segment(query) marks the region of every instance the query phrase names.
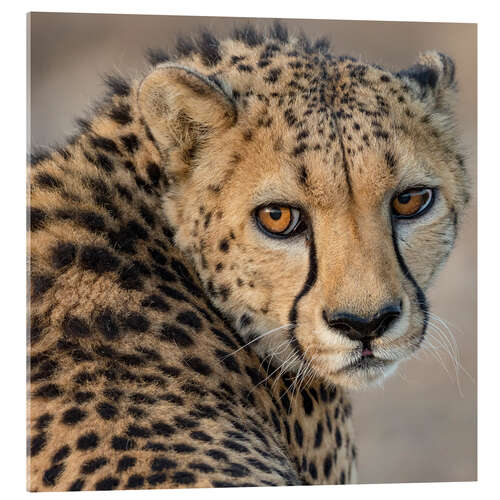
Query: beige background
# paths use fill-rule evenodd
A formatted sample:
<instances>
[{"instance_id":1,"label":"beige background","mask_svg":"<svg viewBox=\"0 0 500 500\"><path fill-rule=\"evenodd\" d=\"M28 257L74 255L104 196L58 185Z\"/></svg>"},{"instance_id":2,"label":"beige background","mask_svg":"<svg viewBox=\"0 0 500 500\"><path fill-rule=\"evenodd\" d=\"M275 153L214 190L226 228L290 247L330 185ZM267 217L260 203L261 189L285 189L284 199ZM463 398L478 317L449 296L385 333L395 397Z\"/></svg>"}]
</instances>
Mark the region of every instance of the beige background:
<instances>
[{"instance_id":1,"label":"beige background","mask_svg":"<svg viewBox=\"0 0 500 500\"><path fill-rule=\"evenodd\" d=\"M459 346L461 368L457 378L454 365L444 350L440 351L443 365L429 353L420 353L417 358L407 362L383 386L354 394L354 413L359 451L360 481L366 483L397 482L466 481L476 478L476 200L475 194L454 253L429 294L432 311L448 323ZM113 70L132 76L146 70L144 51L149 47L173 47L176 35L193 33L203 24L219 34L227 34L235 24L244 22L233 18L63 14L33 14L27 19L31 38L31 89L29 95L31 114L30 144L37 146L60 142L74 130L73 119L82 114L88 105L104 91L99 75ZM282 21L292 30L302 30L311 37L327 36L338 54L350 54L395 70L410 66L420 50L437 49L455 58L460 89L458 115L463 143L468 156L468 168L476 186L476 82L477 26L471 24L411 23L309 20ZM253 20L257 25L268 24L269 20Z\"/></svg>"}]
</instances>

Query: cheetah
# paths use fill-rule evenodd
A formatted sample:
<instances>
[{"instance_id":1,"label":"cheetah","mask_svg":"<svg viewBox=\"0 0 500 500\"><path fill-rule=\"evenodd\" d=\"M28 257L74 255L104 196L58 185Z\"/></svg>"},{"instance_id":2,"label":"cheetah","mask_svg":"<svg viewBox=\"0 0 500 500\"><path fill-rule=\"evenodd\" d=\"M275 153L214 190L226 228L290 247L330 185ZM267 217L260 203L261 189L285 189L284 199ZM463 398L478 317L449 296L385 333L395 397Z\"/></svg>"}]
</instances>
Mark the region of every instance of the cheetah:
<instances>
[{"instance_id":1,"label":"cheetah","mask_svg":"<svg viewBox=\"0 0 500 500\"><path fill-rule=\"evenodd\" d=\"M425 339L428 310L425 291L451 250L469 197L468 179L455 128L453 109L456 86L453 60L435 51L422 53L413 67L397 72L332 53L326 40L293 36L277 22L265 34L245 25L224 41L203 30L197 39L180 38L173 54L152 49L150 73L132 82L116 75L106 77L109 91L90 118L79 120L80 131L63 147L30 157L28 194L30 305L28 324L28 490L45 491L340 484L356 481L356 455L348 391L371 384L392 372L401 361L411 356Z\"/></svg>"}]
</instances>

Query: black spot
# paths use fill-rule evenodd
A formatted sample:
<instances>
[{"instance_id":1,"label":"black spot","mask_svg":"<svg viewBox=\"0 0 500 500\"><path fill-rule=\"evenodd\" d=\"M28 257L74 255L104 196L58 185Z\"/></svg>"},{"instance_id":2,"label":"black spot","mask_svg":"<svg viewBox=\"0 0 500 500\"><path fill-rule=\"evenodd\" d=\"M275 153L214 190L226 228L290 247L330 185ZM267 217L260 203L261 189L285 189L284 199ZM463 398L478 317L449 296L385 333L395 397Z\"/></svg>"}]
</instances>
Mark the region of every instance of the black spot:
<instances>
[{"instance_id":1,"label":"black spot","mask_svg":"<svg viewBox=\"0 0 500 500\"><path fill-rule=\"evenodd\" d=\"M220 362L229 370L239 374L241 373L240 368L237 362L233 356L228 352L217 349L215 353Z\"/></svg>"},{"instance_id":2,"label":"black spot","mask_svg":"<svg viewBox=\"0 0 500 500\"><path fill-rule=\"evenodd\" d=\"M189 414L195 418L201 419L202 418L207 418L211 419L216 418L217 414L216 410L209 406L208 405L196 404L194 410L190 411L190 413Z\"/></svg>"},{"instance_id":3,"label":"black spot","mask_svg":"<svg viewBox=\"0 0 500 500\"><path fill-rule=\"evenodd\" d=\"M196 421L185 417L179 416L175 416L174 419L175 422L178 427L186 429L189 428L193 428L199 425L200 424Z\"/></svg>"},{"instance_id":4,"label":"black spot","mask_svg":"<svg viewBox=\"0 0 500 500\"><path fill-rule=\"evenodd\" d=\"M302 428L300 424L297 420L295 420L294 427L295 438L297 443L299 447L302 447L303 443L303 432Z\"/></svg>"},{"instance_id":5,"label":"black spot","mask_svg":"<svg viewBox=\"0 0 500 500\"><path fill-rule=\"evenodd\" d=\"M130 113L131 111L130 105L122 103L112 107L109 113L110 118L114 121L121 125L126 125L132 122L132 117Z\"/></svg>"},{"instance_id":6,"label":"black spot","mask_svg":"<svg viewBox=\"0 0 500 500\"><path fill-rule=\"evenodd\" d=\"M127 436L134 437L146 438L150 437L151 433L149 429L136 425L131 424L133 425L129 425L126 432Z\"/></svg>"},{"instance_id":7,"label":"black spot","mask_svg":"<svg viewBox=\"0 0 500 500\"><path fill-rule=\"evenodd\" d=\"M31 276L31 284L32 296L34 300L39 298L51 288L54 283L54 279L52 276L40 275Z\"/></svg>"},{"instance_id":8,"label":"black spot","mask_svg":"<svg viewBox=\"0 0 500 500\"><path fill-rule=\"evenodd\" d=\"M202 375L206 376L210 375L212 371L210 367L199 358L197 357L192 357L183 359L183 364L187 367Z\"/></svg>"},{"instance_id":9,"label":"black spot","mask_svg":"<svg viewBox=\"0 0 500 500\"><path fill-rule=\"evenodd\" d=\"M166 341L171 342L181 347L188 347L194 344L192 338L181 328L173 325L163 324L162 328L160 333L161 339Z\"/></svg>"},{"instance_id":10,"label":"black spot","mask_svg":"<svg viewBox=\"0 0 500 500\"><path fill-rule=\"evenodd\" d=\"M110 476L107 477L102 479L95 483L95 489L99 491L109 490L113 490L117 488L119 484L119 480L117 478Z\"/></svg>"},{"instance_id":11,"label":"black spot","mask_svg":"<svg viewBox=\"0 0 500 500\"><path fill-rule=\"evenodd\" d=\"M68 491L81 491L84 485L84 480L80 478L79 478L72 483Z\"/></svg>"},{"instance_id":12,"label":"black spot","mask_svg":"<svg viewBox=\"0 0 500 500\"><path fill-rule=\"evenodd\" d=\"M47 428L53 419L52 415L48 413L46 413L38 417L35 427L39 430L43 430Z\"/></svg>"},{"instance_id":13,"label":"black spot","mask_svg":"<svg viewBox=\"0 0 500 500\"><path fill-rule=\"evenodd\" d=\"M116 95L124 97L130 94L130 87L127 81L122 77L118 75L105 75L104 80L107 85L112 93Z\"/></svg>"},{"instance_id":14,"label":"black spot","mask_svg":"<svg viewBox=\"0 0 500 500\"><path fill-rule=\"evenodd\" d=\"M64 464L60 463L50 468L44 472L43 479L43 483L48 486L54 486L65 468Z\"/></svg>"},{"instance_id":15,"label":"black spot","mask_svg":"<svg viewBox=\"0 0 500 500\"><path fill-rule=\"evenodd\" d=\"M195 476L191 473L187 471L177 471L173 474L172 479L175 483L180 484L186 485L187 484L193 484L195 481Z\"/></svg>"},{"instance_id":16,"label":"black spot","mask_svg":"<svg viewBox=\"0 0 500 500\"><path fill-rule=\"evenodd\" d=\"M167 260L163 253L158 250L154 248L148 248L148 251L151 256L155 261L157 263L161 266L165 265L167 261Z\"/></svg>"},{"instance_id":17,"label":"black spot","mask_svg":"<svg viewBox=\"0 0 500 500\"><path fill-rule=\"evenodd\" d=\"M239 64L237 67L238 70L242 72L252 72L253 70L252 66L244 64Z\"/></svg>"},{"instance_id":18,"label":"black spot","mask_svg":"<svg viewBox=\"0 0 500 500\"><path fill-rule=\"evenodd\" d=\"M170 425L160 421L153 423L152 427L153 431L157 434L165 437L169 437L174 434L176 430L175 429L174 427Z\"/></svg>"},{"instance_id":19,"label":"black spot","mask_svg":"<svg viewBox=\"0 0 500 500\"><path fill-rule=\"evenodd\" d=\"M337 427L335 431L335 437L337 446L339 449L342 445L342 435L338 427Z\"/></svg>"},{"instance_id":20,"label":"black spot","mask_svg":"<svg viewBox=\"0 0 500 500\"><path fill-rule=\"evenodd\" d=\"M143 286L143 282L141 278L141 274L139 270L136 266L130 266L122 269L119 274L120 286L127 290L142 290Z\"/></svg>"},{"instance_id":21,"label":"black spot","mask_svg":"<svg viewBox=\"0 0 500 500\"><path fill-rule=\"evenodd\" d=\"M109 420L116 416L117 412L117 408L115 406L105 402L100 402L96 407L96 409L99 415L105 420Z\"/></svg>"},{"instance_id":22,"label":"black spot","mask_svg":"<svg viewBox=\"0 0 500 500\"><path fill-rule=\"evenodd\" d=\"M153 486L160 484L166 481L166 474L162 473L155 473L148 477L148 482Z\"/></svg>"},{"instance_id":23,"label":"black spot","mask_svg":"<svg viewBox=\"0 0 500 500\"><path fill-rule=\"evenodd\" d=\"M93 147L102 149L108 152L119 154L119 152L118 148L116 144L113 140L103 137L98 136L91 139L91 143Z\"/></svg>"},{"instance_id":24,"label":"black spot","mask_svg":"<svg viewBox=\"0 0 500 500\"><path fill-rule=\"evenodd\" d=\"M296 156L301 155L307 148L307 144L303 142L294 148L293 153Z\"/></svg>"},{"instance_id":25,"label":"black spot","mask_svg":"<svg viewBox=\"0 0 500 500\"><path fill-rule=\"evenodd\" d=\"M256 31L254 27L250 25L247 25L241 28L236 28L233 33L233 38L244 43L245 44L250 47L255 47L260 44L264 42L263 36Z\"/></svg>"},{"instance_id":26,"label":"black spot","mask_svg":"<svg viewBox=\"0 0 500 500\"><path fill-rule=\"evenodd\" d=\"M227 253L229 250L229 241L228 239L224 239L220 241L219 247L222 252Z\"/></svg>"},{"instance_id":27,"label":"black spot","mask_svg":"<svg viewBox=\"0 0 500 500\"><path fill-rule=\"evenodd\" d=\"M134 440L126 437L120 436L114 436L111 441L111 445L114 450L119 451L126 451L132 449L136 447L136 444Z\"/></svg>"},{"instance_id":28,"label":"black spot","mask_svg":"<svg viewBox=\"0 0 500 500\"><path fill-rule=\"evenodd\" d=\"M108 463L108 460L104 457L100 457L93 459L86 462L82 465L81 469L81 473L86 474L90 474L94 472Z\"/></svg>"},{"instance_id":29,"label":"black spot","mask_svg":"<svg viewBox=\"0 0 500 500\"><path fill-rule=\"evenodd\" d=\"M161 49L157 49L159 48L151 49L151 48L147 50L147 58L150 64L154 66L161 63L169 61L170 59L169 55L164 51Z\"/></svg>"},{"instance_id":30,"label":"black spot","mask_svg":"<svg viewBox=\"0 0 500 500\"><path fill-rule=\"evenodd\" d=\"M140 488L144 485L144 481L145 481L143 476L136 474L130 476L127 482L126 487L131 489L136 488Z\"/></svg>"},{"instance_id":31,"label":"black spot","mask_svg":"<svg viewBox=\"0 0 500 500\"><path fill-rule=\"evenodd\" d=\"M39 184L41 188L42 187L53 189L62 187L61 181L57 179L51 175L45 172L38 174L35 178L35 182Z\"/></svg>"},{"instance_id":32,"label":"black spot","mask_svg":"<svg viewBox=\"0 0 500 500\"><path fill-rule=\"evenodd\" d=\"M139 208L141 215L148 225L152 228L154 228L155 224L155 217L152 211L145 205L141 205Z\"/></svg>"},{"instance_id":33,"label":"black spot","mask_svg":"<svg viewBox=\"0 0 500 500\"><path fill-rule=\"evenodd\" d=\"M191 453L197 450L196 449L196 448L184 443L177 443L173 445L172 444L172 448L175 452L180 453Z\"/></svg>"},{"instance_id":34,"label":"black spot","mask_svg":"<svg viewBox=\"0 0 500 500\"><path fill-rule=\"evenodd\" d=\"M177 467L177 463L174 461L165 457L157 457L155 458L154 458L151 464L151 470L157 472L167 471L168 470Z\"/></svg>"},{"instance_id":35,"label":"black spot","mask_svg":"<svg viewBox=\"0 0 500 500\"><path fill-rule=\"evenodd\" d=\"M77 441L77 449L84 451L90 450L96 448L99 442L99 438L96 433L90 432L86 434L79 437Z\"/></svg>"},{"instance_id":36,"label":"black spot","mask_svg":"<svg viewBox=\"0 0 500 500\"><path fill-rule=\"evenodd\" d=\"M61 242L55 246L52 250L52 265L58 269L65 267L69 265L74 261L76 254L76 247L71 243L63 243Z\"/></svg>"},{"instance_id":37,"label":"black spot","mask_svg":"<svg viewBox=\"0 0 500 500\"><path fill-rule=\"evenodd\" d=\"M147 404L151 405L156 403L156 399L146 394L137 392L137 393L132 394L131 393L130 398L134 403L139 404Z\"/></svg>"},{"instance_id":38,"label":"black spot","mask_svg":"<svg viewBox=\"0 0 500 500\"><path fill-rule=\"evenodd\" d=\"M85 321L73 315L67 314L62 323L62 328L64 333L69 336L81 338L90 335L90 331L89 327Z\"/></svg>"},{"instance_id":39,"label":"black spot","mask_svg":"<svg viewBox=\"0 0 500 500\"><path fill-rule=\"evenodd\" d=\"M149 163L146 168L147 173L149 178L153 185L154 186L158 186L161 177L161 173L160 168L156 163Z\"/></svg>"},{"instance_id":40,"label":"black spot","mask_svg":"<svg viewBox=\"0 0 500 500\"><path fill-rule=\"evenodd\" d=\"M345 484L346 482L345 472L342 470L340 474L340 476L339 480L340 484Z\"/></svg>"},{"instance_id":41,"label":"black spot","mask_svg":"<svg viewBox=\"0 0 500 500\"><path fill-rule=\"evenodd\" d=\"M177 275L181 281L184 287L193 295L200 298L203 294L202 290L196 285L191 276L188 270L183 263L176 259L172 257L170 264L172 269Z\"/></svg>"},{"instance_id":42,"label":"black spot","mask_svg":"<svg viewBox=\"0 0 500 500\"><path fill-rule=\"evenodd\" d=\"M181 371L179 368L171 366L161 365L158 367L163 374L174 377L178 377L180 375Z\"/></svg>"},{"instance_id":43,"label":"black spot","mask_svg":"<svg viewBox=\"0 0 500 500\"><path fill-rule=\"evenodd\" d=\"M323 426L321 422L318 422L316 430L315 435L314 447L316 448L320 447L322 443L323 433Z\"/></svg>"},{"instance_id":44,"label":"black spot","mask_svg":"<svg viewBox=\"0 0 500 500\"><path fill-rule=\"evenodd\" d=\"M202 462L192 462L188 464L189 469L190 468L204 473L211 473L215 472L215 469L211 466Z\"/></svg>"},{"instance_id":45,"label":"black spot","mask_svg":"<svg viewBox=\"0 0 500 500\"><path fill-rule=\"evenodd\" d=\"M124 325L131 330L139 332L144 332L150 327L150 323L143 315L134 312L129 314L124 321Z\"/></svg>"},{"instance_id":46,"label":"black spot","mask_svg":"<svg viewBox=\"0 0 500 500\"><path fill-rule=\"evenodd\" d=\"M332 459L330 455L327 455L324 461L323 466L323 470L325 478L329 478L332 468Z\"/></svg>"},{"instance_id":47,"label":"black spot","mask_svg":"<svg viewBox=\"0 0 500 500\"><path fill-rule=\"evenodd\" d=\"M203 63L208 66L212 66L216 64L221 60L220 47L219 41L210 32L205 31L202 32L197 41L197 44Z\"/></svg>"},{"instance_id":48,"label":"black spot","mask_svg":"<svg viewBox=\"0 0 500 500\"><path fill-rule=\"evenodd\" d=\"M313 479L317 479L317 469L315 463L311 461L309 465L309 473Z\"/></svg>"},{"instance_id":49,"label":"black spot","mask_svg":"<svg viewBox=\"0 0 500 500\"><path fill-rule=\"evenodd\" d=\"M312 413L313 409L313 402L311 398L306 390L302 390L303 406L306 415L310 415Z\"/></svg>"},{"instance_id":50,"label":"black spot","mask_svg":"<svg viewBox=\"0 0 500 500\"><path fill-rule=\"evenodd\" d=\"M131 134L125 135L120 137L120 139L125 148L128 152L132 153L138 149L139 147L139 141L136 135L132 133Z\"/></svg>"},{"instance_id":51,"label":"black spot","mask_svg":"<svg viewBox=\"0 0 500 500\"><path fill-rule=\"evenodd\" d=\"M270 473L272 471L269 467L259 460L251 457L246 459L248 463L257 469L261 471L266 473Z\"/></svg>"},{"instance_id":52,"label":"black spot","mask_svg":"<svg viewBox=\"0 0 500 500\"><path fill-rule=\"evenodd\" d=\"M42 227L48 215L41 209L32 207L28 207L27 212L27 218L30 230L35 231Z\"/></svg>"},{"instance_id":53,"label":"black spot","mask_svg":"<svg viewBox=\"0 0 500 500\"><path fill-rule=\"evenodd\" d=\"M82 248L80 258L81 264L84 269L93 271L99 274L116 270L119 263L118 259L111 254L106 248L94 246L86 246Z\"/></svg>"},{"instance_id":54,"label":"black spot","mask_svg":"<svg viewBox=\"0 0 500 500\"><path fill-rule=\"evenodd\" d=\"M193 439L204 442L211 442L212 440L211 436L202 431L194 431L190 433L190 435Z\"/></svg>"},{"instance_id":55,"label":"black spot","mask_svg":"<svg viewBox=\"0 0 500 500\"><path fill-rule=\"evenodd\" d=\"M169 311L170 309L169 305L158 295L151 295L142 300L141 306L150 308L158 311L165 312Z\"/></svg>"},{"instance_id":56,"label":"black spot","mask_svg":"<svg viewBox=\"0 0 500 500\"><path fill-rule=\"evenodd\" d=\"M30 452L30 456L33 457L37 455L46 445L47 440L46 438L46 434L44 433L40 433L30 440L29 444Z\"/></svg>"},{"instance_id":57,"label":"black spot","mask_svg":"<svg viewBox=\"0 0 500 500\"><path fill-rule=\"evenodd\" d=\"M219 450L215 449L211 449L204 453L210 457L218 461L221 460L227 461L229 459L228 458L227 454Z\"/></svg>"},{"instance_id":58,"label":"black spot","mask_svg":"<svg viewBox=\"0 0 500 500\"><path fill-rule=\"evenodd\" d=\"M166 447L161 443L155 442L147 442L145 446L142 448L143 450L156 452L161 451L166 451Z\"/></svg>"},{"instance_id":59,"label":"black spot","mask_svg":"<svg viewBox=\"0 0 500 500\"><path fill-rule=\"evenodd\" d=\"M74 407L64 412L62 419L62 422L67 425L74 425L79 422L85 418L86 418L87 414L86 412L76 407Z\"/></svg>"},{"instance_id":60,"label":"black spot","mask_svg":"<svg viewBox=\"0 0 500 500\"><path fill-rule=\"evenodd\" d=\"M246 453L249 451L247 447L235 441L228 439L224 439L221 443L225 448L241 453Z\"/></svg>"},{"instance_id":61,"label":"black spot","mask_svg":"<svg viewBox=\"0 0 500 500\"><path fill-rule=\"evenodd\" d=\"M131 456L123 456L119 461L117 467L117 472L121 472L128 469L132 467L136 464L136 458Z\"/></svg>"},{"instance_id":62,"label":"black spot","mask_svg":"<svg viewBox=\"0 0 500 500\"><path fill-rule=\"evenodd\" d=\"M223 469L223 472L235 478L244 477L248 475L250 471L247 467L241 464L234 463L230 463L228 467Z\"/></svg>"},{"instance_id":63,"label":"black spot","mask_svg":"<svg viewBox=\"0 0 500 500\"><path fill-rule=\"evenodd\" d=\"M396 161L394 156L392 153L386 152L385 158L390 171L393 172L396 166Z\"/></svg>"},{"instance_id":64,"label":"black spot","mask_svg":"<svg viewBox=\"0 0 500 500\"><path fill-rule=\"evenodd\" d=\"M182 312L177 315L176 320L180 323L185 325L191 327L197 331L201 330L202 323L199 317L192 311L187 310Z\"/></svg>"},{"instance_id":65,"label":"black spot","mask_svg":"<svg viewBox=\"0 0 500 500\"><path fill-rule=\"evenodd\" d=\"M115 318L112 312L108 307L99 313L95 320L95 324L100 333L108 340L113 340L118 337L120 332L119 327Z\"/></svg>"},{"instance_id":66,"label":"black spot","mask_svg":"<svg viewBox=\"0 0 500 500\"><path fill-rule=\"evenodd\" d=\"M271 83L275 83L278 79L281 73L281 69L277 68L274 68L270 70L264 79L264 81Z\"/></svg>"}]
</instances>

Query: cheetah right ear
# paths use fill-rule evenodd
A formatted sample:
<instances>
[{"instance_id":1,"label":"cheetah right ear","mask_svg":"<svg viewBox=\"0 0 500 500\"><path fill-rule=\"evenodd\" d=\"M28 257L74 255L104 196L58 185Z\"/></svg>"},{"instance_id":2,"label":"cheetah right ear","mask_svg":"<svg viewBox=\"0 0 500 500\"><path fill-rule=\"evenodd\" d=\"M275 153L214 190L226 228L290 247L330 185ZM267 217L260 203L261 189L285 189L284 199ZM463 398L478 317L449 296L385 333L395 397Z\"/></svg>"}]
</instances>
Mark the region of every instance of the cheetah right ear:
<instances>
[{"instance_id":1,"label":"cheetah right ear","mask_svg":"<svg viewBox=\"0 0 500 500\"><path fill-rule=\"evenodd\" d=\"M419 55L416 64L405 70L399 72L395 75L406 81L414 91L419 99L428 107L430 112L436 112L446 115L453 112L456 90L455 69L455 65L452 59L448 56L436 51L427 51Z\"/></svg>"},{"instance_id":2,"label":"cheetah right ear","mask_svg":"<svg viewBox=\"0 0 500 500\"><path fill-rule=\"evenodd\" d=\"M180 162L175 161L175 170L189 169L193 152L208 139L227 130L237 121L237 110L229 89L216 78L211 79L189 68L171 63L167 63L156 67L141 83L138 93L138 104L145 121L162 152L166 152L170 155L175 154Z\"/></svg>"}]
</instances>

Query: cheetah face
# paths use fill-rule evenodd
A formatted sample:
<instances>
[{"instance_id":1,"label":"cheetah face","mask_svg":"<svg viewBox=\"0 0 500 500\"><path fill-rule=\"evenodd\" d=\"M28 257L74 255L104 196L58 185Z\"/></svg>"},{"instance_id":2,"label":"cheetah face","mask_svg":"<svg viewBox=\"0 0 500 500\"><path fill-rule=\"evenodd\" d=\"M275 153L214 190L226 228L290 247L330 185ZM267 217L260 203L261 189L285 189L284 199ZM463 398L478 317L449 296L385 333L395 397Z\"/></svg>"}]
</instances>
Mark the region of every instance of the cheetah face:
<instances>
[{"instance_id":1,"label":"cheetah face","mask_svg":"<svg viewBox=\"0 0 500 500\"><path fill-rule=\"evenodd\" d=\"M360 387L390 373L400 361L414 354L425 338L428 310L425 291L452 248L461 214L467 198L466 178L451 126L450 100L454 92L453 65L447 57L431 52L420 57L418 65L397 75L351 61L311 60L307 78L293 72L308 55L283 59L278 77L270 83L270 74L249 73L245 80L230 64L220 69L220 79L206 79L200 70L171 65L157 68L141 85L138 103L163 155L171 186L164 200L165 216L176 232L176 243L192 260L207 291L216 306L224 312L271 370L290 371L305 380L315 376L346 387ZM297 82L290 93L290 81Z\"/></svg>"}]
</instances>

